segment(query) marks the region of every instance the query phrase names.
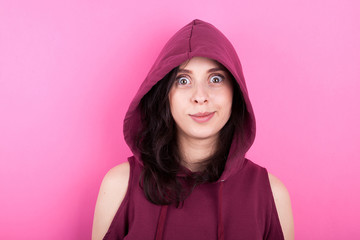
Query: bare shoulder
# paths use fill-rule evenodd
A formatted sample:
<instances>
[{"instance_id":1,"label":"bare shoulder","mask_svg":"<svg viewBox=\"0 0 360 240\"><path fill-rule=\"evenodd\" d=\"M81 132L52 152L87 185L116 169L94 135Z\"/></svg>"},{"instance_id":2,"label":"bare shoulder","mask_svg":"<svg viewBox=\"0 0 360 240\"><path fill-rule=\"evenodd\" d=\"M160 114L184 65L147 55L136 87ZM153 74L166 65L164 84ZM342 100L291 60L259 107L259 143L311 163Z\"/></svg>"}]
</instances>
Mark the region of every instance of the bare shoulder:
<instances>
[{"instance_id":1,"label":"bare shoulder","mask_svg":"<svg viewBox=\"0 0 360 240\"><path fill-rule=\"evenodd\" d=\"M116 190L117 186L118 188L120 183L120 186L123 186L124 184L127 186L129 178L130 171L130 167L129 162L124 162L114 167L108 171L103 180L102 183L105 187L109 187L111 188L115 187L116 188L112 190Z\"/></svg>"},{"instance_id":2,"label":"bare shoulder","mask_svg":"<svg viewBox=\"0 0 360 240\"><path fill-rule=\"evenodd\" d=\"M274 197L275 203L279 218L282 229L286 240L293 240L294 238L294 227L293 216L292 212L290 196L288 191L284 184L276 177L272 174L268 173L270 183L272 192Z\"/></svg>"},{"instance_id":3,"label":"bare shoulder","mask_svg":"<svg viewBox=\"0 0 360 240\"><path fill-rule=\"evenodd\" d=\"M125 196L128 186L129 177L130 173L130 166L128 162L125 162L114 167L107 172L102 181L99 192L96 204L93 222L92 237L93 240L102 239L106 233L117 211Z\"/></svg>"}]
</instances>

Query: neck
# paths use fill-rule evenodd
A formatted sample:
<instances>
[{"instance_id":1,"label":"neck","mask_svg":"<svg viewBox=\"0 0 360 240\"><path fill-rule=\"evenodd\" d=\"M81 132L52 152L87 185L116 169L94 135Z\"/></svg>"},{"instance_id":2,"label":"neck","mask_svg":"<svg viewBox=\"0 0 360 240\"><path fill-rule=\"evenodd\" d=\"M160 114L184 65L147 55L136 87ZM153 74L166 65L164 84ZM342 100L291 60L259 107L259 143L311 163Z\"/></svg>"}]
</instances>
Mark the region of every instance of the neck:
<instances>
[{"instance_id":1,"label":"neck","mask_svg":"<svg viewBox=\"0 0 360 240\"><path fill-rule=\"evenodd\" d=\"M203 160L207 158L213 154L216 148L217 140L217 136L212 138L200 139L196 139L184 136L178 136L178 144L183 166L194 172L201 170L202 166L201 164Z\"/></svg>"}]
</instances>

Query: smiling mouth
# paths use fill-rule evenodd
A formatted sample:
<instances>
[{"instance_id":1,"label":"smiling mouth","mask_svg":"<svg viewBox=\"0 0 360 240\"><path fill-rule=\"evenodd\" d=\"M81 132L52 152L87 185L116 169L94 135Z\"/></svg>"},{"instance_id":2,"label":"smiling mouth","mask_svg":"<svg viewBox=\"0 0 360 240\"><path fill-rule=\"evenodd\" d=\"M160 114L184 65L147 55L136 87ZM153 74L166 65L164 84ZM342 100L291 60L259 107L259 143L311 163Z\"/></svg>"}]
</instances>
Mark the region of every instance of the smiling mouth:
<instances>
[{"instance_id":1,"label":"smiling mouth","mask_svg":"<svg viewBox=\"0 0 360 240\"><path fill-rule=\"evenodd\" d=\"M208 121L214 116L215 112L208 112L200 113L201 112L194 114L190 114L190 117L194 120L199 123L203 123Z\"/></svg>"}]
</instances>

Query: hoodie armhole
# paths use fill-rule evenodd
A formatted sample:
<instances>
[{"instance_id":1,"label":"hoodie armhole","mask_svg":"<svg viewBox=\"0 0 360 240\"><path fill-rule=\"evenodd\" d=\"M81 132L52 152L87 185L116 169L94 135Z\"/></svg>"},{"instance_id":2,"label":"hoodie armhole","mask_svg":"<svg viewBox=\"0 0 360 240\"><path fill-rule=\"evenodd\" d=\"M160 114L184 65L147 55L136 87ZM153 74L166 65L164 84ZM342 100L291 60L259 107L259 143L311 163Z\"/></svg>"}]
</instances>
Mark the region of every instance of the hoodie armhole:
<instances>
[{"instance_id":1,"label":"hoodie armhole","mask_svg":"<svg viewBox=\"0 0 360 240\"><path fill-rule=\"evenodd\" d=\"M266 231L264 235L266 237L263 239L276 239L283 240L284 236L281 225L275 202L275 200L270 181L270 177L268 171L265 169L267 177L267 183L269 191L269 198L270 204L269 202L270 213L266 216L268 216L267 226L266 227Z\"/></svg>"},{"instance_id":2,"label":"hoodie armhole","mask_svg":"<svg viewBox=\"0 0 360 240\"><path fill-rule=\"evenodd\" d=\"M128 223L125 222L121 223L121 215L126 213L131 192L131 188L133 180L134 164L134 158L133 156L128 158L129 166L129 177L127 189L124 197L112 221L107 232L104 237L103 240L110 239L112 235L117 235L124 231L122 231L122 229L126 229L128 228L123 225ZM118 231L117 228L121 228Z\"/></svg>"}]
</instances>

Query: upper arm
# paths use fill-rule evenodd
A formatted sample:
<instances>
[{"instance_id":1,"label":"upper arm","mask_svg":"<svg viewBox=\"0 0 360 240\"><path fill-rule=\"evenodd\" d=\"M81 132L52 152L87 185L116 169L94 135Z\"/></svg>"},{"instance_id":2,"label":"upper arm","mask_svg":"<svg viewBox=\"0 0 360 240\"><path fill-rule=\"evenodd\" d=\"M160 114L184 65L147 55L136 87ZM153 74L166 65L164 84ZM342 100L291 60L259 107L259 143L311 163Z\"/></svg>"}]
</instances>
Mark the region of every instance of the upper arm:
<instances>
[{"instance_id":1,"label":"upper arm","mask_svg":"<svg viewBox=\"0 0 360 240\"><path fill-rule=\"evenodd\" d=\"M294 238L294 226L293 217L290 198L289 194L284 184L277 178L273 175L269 173L269 179L271 187L271 188L274 198L277 211L284 236L286 240L293 240Z\"/></svg>"},{"instance_id":2,"label":"upper arm","mask_svg":"<svg viewBox=\"0 0 360 240\"><path fill-rule=\"evenodd\" d=\"M128 162L125 162L116 166L108 171L108 172L103 179L100 188L96 204L93 222L92 239L95 240L102 239L106 233L119 207L125 196L127 190L130 172L130 167Z\"/></svg>"}]
</instances>

